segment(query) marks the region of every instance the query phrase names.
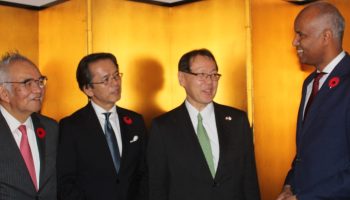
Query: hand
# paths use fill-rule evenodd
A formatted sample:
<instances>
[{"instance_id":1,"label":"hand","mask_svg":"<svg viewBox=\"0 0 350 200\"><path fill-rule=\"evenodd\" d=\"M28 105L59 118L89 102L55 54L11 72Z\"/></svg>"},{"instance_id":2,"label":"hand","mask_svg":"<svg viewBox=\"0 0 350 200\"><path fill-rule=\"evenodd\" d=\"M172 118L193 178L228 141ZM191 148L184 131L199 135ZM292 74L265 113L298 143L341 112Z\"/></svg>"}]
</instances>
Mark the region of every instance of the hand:
<instances>
[{"instance_id":1,"label":"hand","mask_svg":"<svg viewBox=\"0 0 350 200\"><path fill-rule=\"evenodd\" d=\"M276 200L293 200L293 196L295 200L296 200L296 196L294 195L293 194L291 190L291 186L289 185L285 185L281 193L277 198Z\"/></svg>"},{"instance_id":2,"label":"hand","mask_svg":"<svg viewBox=\"0 0 350 200\"><path fill-rule=\"evenodd\" d=\"M297 200L297 197L295 195L291 195L293 196L290 196L282 200Z\"/></svg>"}]
</instances>

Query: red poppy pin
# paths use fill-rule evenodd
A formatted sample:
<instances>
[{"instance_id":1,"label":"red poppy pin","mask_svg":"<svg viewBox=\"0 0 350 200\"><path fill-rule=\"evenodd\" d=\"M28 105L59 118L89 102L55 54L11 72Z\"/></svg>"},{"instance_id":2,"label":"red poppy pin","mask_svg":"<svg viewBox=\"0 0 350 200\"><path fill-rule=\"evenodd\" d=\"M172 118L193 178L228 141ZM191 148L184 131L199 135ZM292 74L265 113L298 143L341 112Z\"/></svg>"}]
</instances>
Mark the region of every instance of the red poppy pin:
<instances>
[{"instance_id":1,"label":"red poppy pin","mask_svg":"<svg viewBox=\"0 0 350 200\"><path fill-rule=\"evenodd\" d=\"M131 125L133 122L131 118L127 116L124 116L123 119L126 124Z\"/></svg>"},{"instance_id":2,"label":"red poppy pin","mask_svg":"<svg viewBox=\"0 0 350 200\"><path fill-rule=\"evenodd\" d=\"M334 77L330 79L328 83L329 88L331 89L335 87L339 84L340 80L340 78L338 77Z\"/></svg>"},{"instance_id":3,"label":"red poppy pin","mask_svg":"<svg viewBox=\"0 0 350 200\"><path fill-rule=\"evenodd\" d=\"M46 133L44 129L42 128L37 128L36 131L37 136L41 139L43 139L46 135Z\"/></svg>"}]
</instances>

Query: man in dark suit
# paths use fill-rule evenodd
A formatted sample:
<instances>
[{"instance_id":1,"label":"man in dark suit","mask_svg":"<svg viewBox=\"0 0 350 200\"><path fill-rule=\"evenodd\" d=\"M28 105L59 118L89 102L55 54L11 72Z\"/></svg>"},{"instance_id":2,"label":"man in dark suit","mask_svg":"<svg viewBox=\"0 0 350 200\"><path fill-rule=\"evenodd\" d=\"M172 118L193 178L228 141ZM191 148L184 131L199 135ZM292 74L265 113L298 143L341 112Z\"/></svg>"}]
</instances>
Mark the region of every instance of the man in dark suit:
<instances>
[{"instance_id":1,"label":"man in dark suit","mask_svg":"<svg viewBox=\"0 0 350 200\"><path fill-rule=\"evenodd\" d=\"M211 52L205 49L189 51L180 59L178 77L180 84L186 91L187 97L183 104L171 111L154 119L152 125L148 148L149 188L150 199L155 200L254 200L260 199L253 147L252 135L246 115L243 111L230 107L218 104L213 102L220 76L215 59Z\"/></svg>"},{"instance_id":2,"label":"man in dark suit","mask_svg":"<svg viewBox=\"0 0 350 200\"><path fill-rule=\"evenodd\" d=\"M115 103L120 99L121 93L121 81L122 73L119 72L117 61L114 55L107 53L96 53L85 56L79 63L76 74L78 83L81 90L88 96L89 100L88 104L74 113L70 116L65 118L60 121L60 135L57 164L58 178L58 187L59 197L63 200L124 200L145 199L147 186L146 187L145 144L146 129L142 116L132 111L116 106Z\"/></svg>"},{"instance_id":3,"label":"man in dark suit","mask_svg":"<svg viewBox=\"0 0 350 200\"><path fill-rule=\"evenodd\" d=\"M350 92L350 56L342 50L342 42L344 31L344 19L336 7L326 2L318 2L305 7L298 15L294 24L295 36L293 44L296 47L298 56L301 63L315 66L316 70L304 81L297 123L297 150L296 155L286 179L284 188L278 199L283 200L297 199L301 200L342 199L350 199Z\"/></svg>"},{"instance_id":4,"label":"man in dark suit","mask_svg":"<svg viewBox=\"0 0 350 200\"><path fill-rule=\"evenodd\" d=\"M57 123L53 120L37 113L41 109L47 77L41 75L39 70L32 61L18 53L7 53L0 62L0 200L55 200L57 195L56 190L56 150L58 138L58 128Z\"/></svg>"}]
</instances>

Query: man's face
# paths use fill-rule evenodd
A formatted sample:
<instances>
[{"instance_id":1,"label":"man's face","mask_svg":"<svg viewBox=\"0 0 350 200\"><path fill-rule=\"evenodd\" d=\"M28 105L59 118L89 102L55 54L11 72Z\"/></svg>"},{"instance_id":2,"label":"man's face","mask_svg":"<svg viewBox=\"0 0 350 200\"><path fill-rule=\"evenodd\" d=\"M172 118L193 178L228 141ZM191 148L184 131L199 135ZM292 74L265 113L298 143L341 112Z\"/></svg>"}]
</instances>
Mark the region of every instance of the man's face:
<instances>
[{"instance_id":1,"label":"man's face","mask_svg":"<svg viewBox=\"0 0 350 200\"><path fill-rule=\"evenodd\" d=\"M309 10L297 17L295 21L294 27L295 33L295 37L293 41L293 46L295 46L297 50L297 54L300 62L304 64L316 66L320 71L325 65L324 56L325 52L324 37L324 25L321 20L316 17L315 11Z\"/></svg>"},{"instance_id":2,"label":"man's face","mask_svg":"<svg viewBox=\"0 0 350 200\"><path fill-rule=\"evenodd\" d=\"M191 104L193 106L199 110L201 110L208 104L212 102L217 90L218 85L218 81L214 81L209 77L203 80L199 80L199 77L188 73L183 72L179 72L179 81L181 85L186 89L187 99ZM214 74L217 73L217 68L214 61L210 57L198 55L191 60L191 72L196 73Z\"/></svg>"},{"instance_id":3,"label":"man's face","mask_svg":"<svg viewBox=\"0 0 350 200\"><path fill-rule=\"evenodd\" d=\"M109 59L103 59L89 64L89 70L91 74L92 78L92 83L101 83L99 84L94 84L85 88L84 91L88 96L90 96L92 101L106 110L110 110L121 97L121 78L113 79L118 72L117 66Z\"/></svg>"},{"instance_id":4,"label":"man's face","mask_svg":"<svg viewBox=\"0 0 350 200\"><path fill-rule=\"evenodd\" d=\"M22 121L29 117L33 112L37 112L41 109L44 92L44 88L40 88L36 82L30 86L26 86L25 84L17 83L6 83L11 85L7 87L4 85L2 86L1 99L7 109L13 116ZM31 64L25 61L19 61L12 63L9 69L9 77L8 82L21 82L32 79L37 80L42 76L37 68Z\"/></svg>"}]
</instances>

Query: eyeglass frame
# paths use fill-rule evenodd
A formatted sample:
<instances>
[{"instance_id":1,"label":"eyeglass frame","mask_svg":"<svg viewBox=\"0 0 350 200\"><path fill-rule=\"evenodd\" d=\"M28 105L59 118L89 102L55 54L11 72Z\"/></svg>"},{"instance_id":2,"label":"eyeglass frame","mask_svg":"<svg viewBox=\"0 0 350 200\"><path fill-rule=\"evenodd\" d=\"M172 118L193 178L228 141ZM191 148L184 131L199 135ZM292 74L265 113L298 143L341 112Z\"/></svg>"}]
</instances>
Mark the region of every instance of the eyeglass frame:
<instances>
[{"instance_id":1,"label":"eyeglass frame","mask_svg":"<svg viewBox=\"0 0 350 200\"><path fill-rule=\"evenodd\" d=\"M210 80L214 81L218 81L220 80L220 78L222 75L218 73L209 74L207 73L196 73L189 71L182 71L182 72L192 75L196 76L198 79L198 80L202 81L207 80L208 77L210 77ZM213 80L213 77L217 77L217 79L215 80L215 79Z\"/></svg>"},{"instance_id":2,"label":"eyeglass frame","mask_svg":"<svg viewBox=\"0 0 350 200\"><path fill-rule=\"evenodd\" d=\"M89 85L102 84L105 86L107 86L110 82L112 80L118 81L121 80L122 76L123 78L123 73L122 73L117 72L113 74L106 77L105 77L106 79L102 81L96 82L90 82Z\"/></svg>"},{"instance_id":3,"label":"eyeglass frame","mask_svg":"<svg viewBox=\"0 0 350 200\"><path fill-rule=\"evenodd\" d=\"M1 82L1 84L5 84L3 83L10 84L21 84L27 89L31 89L33 87L33 83L36 83L37 86L42 89L46 86L48 79L46 76L42 76L37 79L32 79L34 78L27 79L23 81L9 81Z\"/></svg>"}]
</instances>

